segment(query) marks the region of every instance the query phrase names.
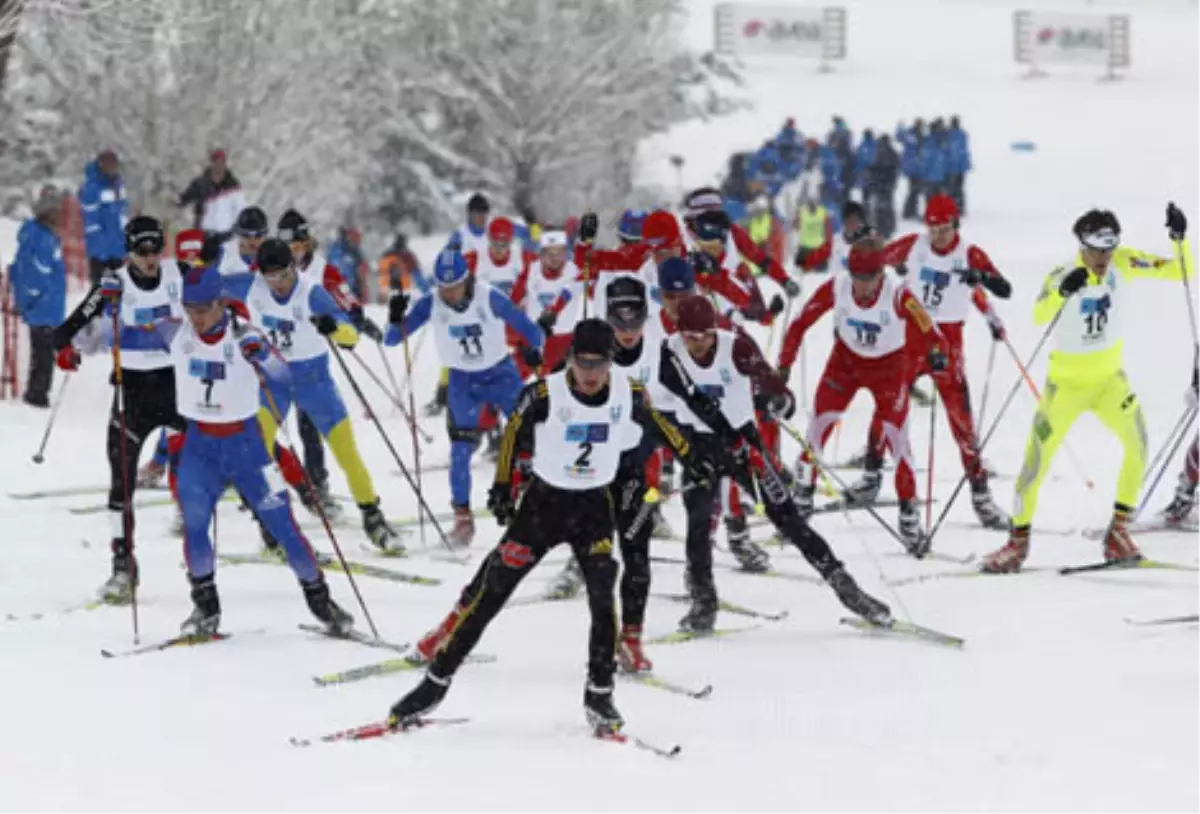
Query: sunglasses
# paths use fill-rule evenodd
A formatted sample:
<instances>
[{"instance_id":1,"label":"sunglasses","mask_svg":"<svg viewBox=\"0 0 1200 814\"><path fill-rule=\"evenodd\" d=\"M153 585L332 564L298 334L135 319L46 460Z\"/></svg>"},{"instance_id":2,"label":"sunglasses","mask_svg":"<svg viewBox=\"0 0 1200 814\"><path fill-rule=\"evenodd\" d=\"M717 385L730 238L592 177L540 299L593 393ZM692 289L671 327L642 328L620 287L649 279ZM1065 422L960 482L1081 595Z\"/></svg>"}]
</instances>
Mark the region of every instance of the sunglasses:
<instances>
[{"instance_id":1,"label":"sunglasses","mask_svg":"<svg viewBox=\"0 0 1200 814\"><path fill-rule=\"evenodd\" d=\"M1083 247L1104 252L1111 252L1119 245L1120 239L1119 235L1113 230L1109 228L1105 228L1095 232L1082 235L1080 239Z\"/></svg>"},{"instance_id":2,"label":"sunglasses","mask_svg":"<svg viewBox=\"0 0 1200 814\"><path fill-rule=\"evenodd\" d=\"M597 370L605 368L609 366L611 362L611 358L588 355L584 356L577 355L573 357L573 362L580 368L584 370Z\"/></svg>"},{"instance_id":3,"label":"sunglasses","mask_svg":"<svg viewBox=\"0 0 1200 814\"><path fill-rule=\"evenodd\" d=\"M639 329L643 327L647 320L647 316L645 312L625 312L618 311L609 313L608 318L609 323L617 330L626 331L631 331Z\"/></svg>"},{"instance_id":4,"label":"sunglasses","mask_svg":"<svg viewBox=\"0 0 1200 814\"><path fill-rule=\"evenodd\" d=\"M133 249L133 254L142 257L150 257L160 255L162 254L163 248L160 244L156 246L138 246Z\"/></svg>"}]
</instances>

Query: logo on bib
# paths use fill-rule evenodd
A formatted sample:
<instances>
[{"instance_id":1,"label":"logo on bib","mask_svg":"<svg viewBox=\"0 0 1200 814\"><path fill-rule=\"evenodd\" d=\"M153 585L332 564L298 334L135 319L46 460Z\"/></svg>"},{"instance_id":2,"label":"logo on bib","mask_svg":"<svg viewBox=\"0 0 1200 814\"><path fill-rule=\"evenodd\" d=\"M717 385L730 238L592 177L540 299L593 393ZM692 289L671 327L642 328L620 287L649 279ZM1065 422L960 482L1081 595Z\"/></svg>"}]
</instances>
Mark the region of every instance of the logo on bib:
<instances>
[{"instance_id":1,"label":"logo on bib","mask_svg":"<svg viewBox=\"0 0 1200 814\"><path fill-rule=\"evenodd\" d=\"M565 439L568 443L581 444L592 444L607 443L609 436L609 424L571 424L566 427Z\"/></svg>"},{"instance_id":2,"label":"logo on bib","mask_svg":"<svg viewBox=\"0 0 1200 814\"><path fill-rule=\"evenodd\" d=\"M725 395L725 390L724 386L717 384L701 384L696 387L700 392L711 398L719 400Z\"/></svg>"},{"instance_id":3,"label":"logo on bib","mask_svg":"<svg viewBox=\"0 0 1200 814\"><path fill-rule=\"evenodd\" d=\"M927 267L923 267L920 272L920 281L938 287L945 287L949 285L950 281L950 273L945 271L941 271Z\"/></svg>"},{"instance_id":4,"label":"logo on bib","mask_svg":"<svg viewBox=\"0 0 1200 814\"><path fill-rule=\"evenodd\" d=\"M134 325L147 325L161 319L169 318L171 314L171 309L169 305L165 304L145 308L135 308L133 312Z\"/></svg>"}]
</instances>

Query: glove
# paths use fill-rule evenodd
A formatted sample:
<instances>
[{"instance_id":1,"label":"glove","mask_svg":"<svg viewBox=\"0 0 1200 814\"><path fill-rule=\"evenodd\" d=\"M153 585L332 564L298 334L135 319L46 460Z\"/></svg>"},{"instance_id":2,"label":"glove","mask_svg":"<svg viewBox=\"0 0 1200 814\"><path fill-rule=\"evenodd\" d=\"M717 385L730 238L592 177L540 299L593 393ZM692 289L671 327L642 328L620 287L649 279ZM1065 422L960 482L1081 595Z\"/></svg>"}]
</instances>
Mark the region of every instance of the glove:
<instances>
[{"instance_id":1,"label":"glove","mask_svg":"<svg viewBox=\"0 0 1200 814\"><path fill-rule=\"evenodd\" d=\"M970 267L960 272L960 278L963 283L969 286L976 286L981 284L985 273L979 269Z\"/></svg>"},{"instance_id":2,"label":"glove","mask_svg":"<svg viewBox=\"0 0 1200 814\"><path fill-rule=\"evenodd\" d=\"M81 361L81 357L77 349L70 345L60 349L56 355L56 363L59 368L65 371L77 371Z\"/></svg>"},{"instance_id":3,"label":"glove","mask_svg":"<svg viewBox=\"0 0 1200 814\"><path fill-rule=\"evenodd\" d=\"M801 288L799 284L789 278L784 284L784 291L789 299L793 299L801 294Z\"/></svg>"},{"instance_id":4,"label":"glove","mask_svg":"<svg viewBox=\"0 0 1200 814\"><path fill-rule=\"evenodd\" d=\"M948 363L946 355L940 348L935 347L930 350L927 358L931 370L935 372L940 372L946 370Z\"/></svg>"},{"instance_id":5,"label":"glove","mask_svg":"<svg viewBox=\"0 0 1200 814\"><path fill-rule=\"evenodd\" d=\"M313 317L313 322L318 332L323 336L328 337L338 330L338 321L332 316L327 314L323 314Z\"/></svg>"},{"instance_id":6,"label":"glove","mask_svg":"<svg viewBox=\"0 0 1200 814\"><path fill-rule=\"evenodd\" d=\"M244 358L251 363L264 360L267 356L267 347L262 338L259 334L252 332L247 332L238 339L239 348Z\"/></svg>"},{"instance_id":7,"label":"glove","mask_svg":"<svg viewBox=\"0 0 1200 814\"><path fill-rule=\"evenodd\" d=\"M1186 216L1179 210L1173 202L1168 204L1166 212L1166 225L1168 229L1170 239L1174 241L1181 241L1186 237L1187 221Z\"/></svg>"},{"instance_id":8,"label":"glove","mask_svg":"<svg viewBox=\"0 0 1200 814\"><path fill-rule=\"evenodd\" d=\"M400 325L403 321L409 306L409 297L402 292L396 292L391 297L388 304L388 322L392 325Z\"/></svg>"},{"instance_id":9,"label":"glove","mask_svg":"<svg viewBox=\"0 0 1200 814\"><path fill-rule=\"evenodd\" d=\"M532 369L537 369L542 365L543 359L541 351L536 347L524 346L521 351L521 357L526 366Z\"/></svg>"},{"instance_id":10,"label":"glove","mask_svg":"<svg viewBox=\"0 0 1200 814\"><path fill-rule=\"evenodd\" d=\"M363 316L359 329L360 332L374 341L380 344L383 340L383 333L378 324L368 317Z\"/></svg>"},{"instance_id":11,"label":"glove","mask_svg":"<svg viewBox=\"0 0 1200 814\"><path fill-rule=\"evenodd\" d=\"M1074 269L1064 278L1060 284L1059 289L1060 294L1065 298L1071 295L1084 287L1087 281L1088 274L1088 270L1082 266Z\"/></svg>"},{"instance_id":12,"label":"glove","mask_svg":"<svg viewBox=\"0 0 1200 814\"><path fill-rule=\"evenodd\" d=\"M994 317L988 316L988 325L994 341L1001 342L1005 340L1006 336L1006 331L1004 325L998 317Z\"/></svg>"},{"instance_id":13,"label":"glove","mask_svg":"<svg viewBox=\"0 0 1200 814\"><path fill-rule=\"evenodd\" d=\"M119 302L121 298L123 285L121 279L115 275L111 274L106 274L101 277L99 285L100 293L102 298L114 304Z\"/></svg>"},{"instance_id":14,"label":"glove","mask_svg":"<svg viewBox=\"0 0 1200 814\"><path fill-rule=\"evenodd\" d=\"M125 266L127 261L126 258L111 258L103 262L109 270L114 272Z\"/></svg>"},{"instance_id":15,"label":"glove","mask_svg":"<svg viewBox=\"0 0 1200 814\"><path fill-rule=\"evenodd\" d=\"M718 268L716 260L712 256L705 252L699 250L690 252L689 259L697 275L711 274L717 272Z\"/></svg>"},{"instance_id":16,"label":"glove","mask_svg":"<svg viewBox=\"0 0 1200 814\"><path fill-rule=\"evenodd\" d=\"M781 418L790 419L795 413L795 401L791 394L773 394L759 393L754 399L756 409L775 419Z\"/></svg>"},{"instance_id":17,"label":"glove","mask_svg":"<svg viewBox=\"0 0 1200 814\"><path fill-rule=\"evenodd\" d=\"M893 267L896 274L902 277L907 275L908 269L906 264L901 263L897 264Z\"/></svg>"},{"instance_id":18,"label":"glove","mask_svg":"<svg viewBox=\"0 0 1200 814\"><path fill-rule=\"evenodd\" d=\"M790 380L791 370L791 366L782 366L778 368L778 373L785 383Z\"/></svg>"},{"instance_id":19,"label":"glove","mask_svg":"<svg viewBox=\"0 0 1200 814\"><path fill-rule=\"evenodd\" d=\"M504 483L494 483L488 492L487 508L492 512L500 526L507 526L514 519L516 511L515 503L512 497L512 489L510 484Z\"/></svg>"},{"instance_id":20,"label":"glove","mask_svg":"<svg viewBox=\"0 0 1200 814\"><path fill-rule=\"evenodd\" d=\"M772 315L777 316L785 310L785 301L781 296L777 294L773 298L768 308L768 310Z\"/></svg>"},{"instance_id":21,"label":"glove","mask_svg":"<svg viewBox=\"0 0 1200 814\"><path fill-rule=\"evenodd\" d=\"M810 251L802 247L796 250L793 260L795 266L803 269Z\"/></svg>"},{"instance_id":22,"label":"glove","mask_svg":"<svg viewBox=\"0 0 1200 814\"><path fill-rule=\"evenodd\" d=\"M588 243L593 241L598 231L598 217L594 212L589 212L582 215L579 223L578 232L578 238L581 242Z\"/></svg>"},{"instance_id":23,"label":"glove","mask_svg":"<svg viewBox=\"0 0 1200 814\"><path fill-rule=\"evenodd\" d=\"M704 482L710 484L716 484L720 478L721 468L716 461L709 457L701 455L692 455L686 463L688 479L693 483Z\"/></svg>"},{"instance_id":24,"label":"glove","mask_svg":"<svg viewBox=\"0 0 1200 814\"><path fill-rule=\"evenodd\" d=\"M537 321L538 325L547 337L552 336L557 317L557 315L547 309L540 315Z\"/></svg>"}]
</instances>

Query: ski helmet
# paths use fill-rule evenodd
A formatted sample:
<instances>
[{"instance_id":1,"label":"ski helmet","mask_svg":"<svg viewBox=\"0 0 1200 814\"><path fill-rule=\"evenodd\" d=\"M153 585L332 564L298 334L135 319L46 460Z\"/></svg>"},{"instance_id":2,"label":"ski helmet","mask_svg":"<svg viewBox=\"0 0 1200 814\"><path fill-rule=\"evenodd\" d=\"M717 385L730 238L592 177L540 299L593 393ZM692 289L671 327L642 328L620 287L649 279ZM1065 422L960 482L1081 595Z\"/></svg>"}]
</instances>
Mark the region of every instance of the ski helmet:
<instances>
[{"instance_id":1,"label":"ski helmet","mask_svg":"<svg viewBox=\"0 0 1200 814\"><path fill-rule=\"evenodd\" d=\"M278 238L268 238L263 242L258 251L256 261L258 270L265 274L270 272L289 268L293 262L293 255L287 243Z\"/></svg>"},{"instance_id":2,"label":"ski helmet","mask_svg":"<svg viewBox=\"0 0 1200 814\"><path fill-rule=\"evenodd\" d=\"M165 243L165 239L162 224L155 218L145 215L139 215L130 220L126 225L124 230L125 242L127 252L135 254L146 252L151 253L162 253Z\"/></svg>"},{"instance_id":3,"label":"ski helmet","mask_svg":"<svg viewBox=\"0 0 1200 814\"><path fill-rule=\"evenodd\" d=\"M492 242L507 243L511 243L515 236L515 229L513 223L507 217L497 217L490 222L487 231L488 240Z\"/></svg>"},{"instance_id":4,"label":"ski helmet","mask_svg":"<svg viewBox=\"0 0 1200 814\"><path fill-rule=\"evenodd\" d=\"M309 224L305 217L295 209L288 209L281 217L277 225L277 236L282 240L288 243L304 241L310 238Z\"/></svg>"},{"instance_id":5,"label":"ski helmet","mask_svg":"<svg viewBox=\"0 0 1200 814\"><path fill-rule=\"evenodd\" d=\"M221 274L213 265L188 267L183 276L182 297L182 305L207 305L221 299L223 284Z\"/></svg>"},{"instance_id":6,"label":"ski helmet","mask_svg":"<svg viewBox=\"0 0 1200 814\"><path fill-rule=\"evenodd\" d=\"M233 231L236 236L246 238L258 238L265 237L268 232L268 220L265 211L257 206L250 206L241 210L238 216Z\"/></svg>"},{"instance_id":7,"label":"ski helmet","mask_svg":"<svg viewBox=\"0 0 1200 814\"><path fill-rule=\"evenodd\" d=\"M465 259L462 254L454 250L448 249L442 251L436 259L433 274L436 284L440 287L448 287L457 285L466 280L469 274L469 269Z\"/></svg>"},{"instance_id":8,"label":"ski helmet","mask_svg":"<svg viewBox=\"0 0 1200 814\"><path fill-rule=\"evenodd\" d=\"M646 218L646 211L638 209L626 209L620 219L617 230L619 238L624 241L636 242L642 239L644 222Z\"/></svg>"},{"instance_id":9,"label":"ski helmet","mask_svg":"<svg viewBox=\"0 0 1200 814\"><path fill-rule=\"evenodd\" d=\"M958 208L954 200L946 194L936 194L930 198L927 204L924 218L926 225L932 226L952 223L956 226L960 215Z\"/></svg>"},{"instance_id":10,"label":"ski helmet","mask_svg":"<svg viewBox=\"0 0 1200 814\"><path fill-rule=\"evenodd\" d=\"M486 214L490 212L490 205L487 198L481 193L476 192L470 197L467 204L467 210L468 214L473 213L481 213Z\"/></svg>"},{"instance_id":11,"label":"ski helmet","mask_svg":"<svg viewBox=\"0 0 1200 814\"><path fill-rule=\"evenodd\" d=\"M608 321L616 329L633 330L642 326L646 322L648 310L645 284L640 280L630 277L620 277L609 284L606 290L607 312Z\"/></svg>"}]
</instances>

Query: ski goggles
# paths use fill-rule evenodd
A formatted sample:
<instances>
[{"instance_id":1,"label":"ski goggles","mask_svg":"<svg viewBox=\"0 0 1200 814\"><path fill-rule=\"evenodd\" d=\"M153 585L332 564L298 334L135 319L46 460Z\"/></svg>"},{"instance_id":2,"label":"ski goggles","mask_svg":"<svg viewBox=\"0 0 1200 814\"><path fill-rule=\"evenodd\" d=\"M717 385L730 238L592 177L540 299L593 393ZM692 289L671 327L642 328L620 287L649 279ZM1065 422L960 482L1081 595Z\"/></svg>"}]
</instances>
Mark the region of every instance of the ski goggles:
<instances>
[{"instance_id":1,"label":"ski goggles","mask_svg":"<svg viewBox=\"0 0 1200 814\"><path fill-rule=\"evenodd\" d=\"M1093 232L1086 233L1080 236L1080 241L1083 247L1099 251L1110 252L1119 246L1120 242L1120 234L1111 228L1104 228Z\"/></svg>"},{"instance_id":2,"label":"ski goggles","mask_svg":"<svg viewBox=\"0 0 1200 814\"><path fill-rule=\"evenodd\" d=\"M573 363L583 370L599 370L608 367L611 363L611 358L607 356L599 355L589 353L587 354L573 354L572 359Z\"/></svg>"},{"instance_id":3,"label":"ski goggles","mask_svg":"<svg viewBox=\"0 0 1200 814\"><path fill-rule=\"evenodd\" d=\"M614 329L627 331L639 329L646 323L648 315L646 309L626 306L614 308L610 306L607 316L609 322Z\"/></svg>"}]
</instances>

